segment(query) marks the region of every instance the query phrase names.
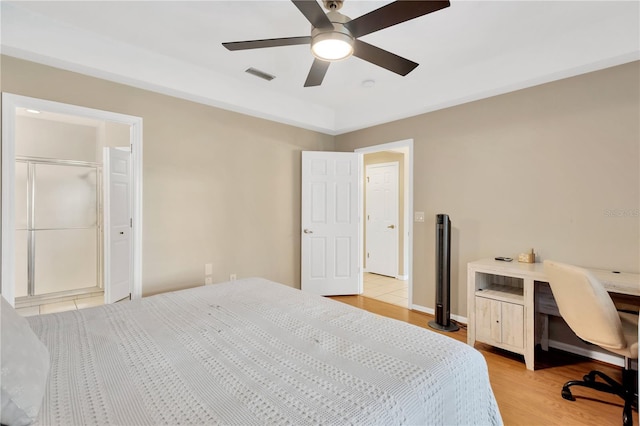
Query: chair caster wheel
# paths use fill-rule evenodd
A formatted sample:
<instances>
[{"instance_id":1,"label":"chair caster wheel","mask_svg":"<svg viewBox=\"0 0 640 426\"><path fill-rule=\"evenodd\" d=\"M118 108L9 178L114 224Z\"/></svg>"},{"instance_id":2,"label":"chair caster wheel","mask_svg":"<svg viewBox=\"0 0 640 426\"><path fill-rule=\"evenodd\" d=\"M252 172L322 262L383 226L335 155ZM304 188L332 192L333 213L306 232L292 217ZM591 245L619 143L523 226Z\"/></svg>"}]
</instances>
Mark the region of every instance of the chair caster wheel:
<instances>
[{"instance_id":1,"label":"chair caster wheel","mask_svg":"<svg viewBox=\"0 0 640 426\"><path fill-rule=\"evenodd\" d=\"M632 426L633 424L632 416L630 413L624 412L623 413L623 426Z\"/></svg>"},{"instance_id":2,"label":"chair caster wheel","mask_svg":"<svg viewBox=\"0 0 640 426\"><path fill-rule=\"evenodd\" d=\"M564 399L572 401L575 401L575 399L572 395L571 391L567 388L563 388L561 394Z\"/></svg>"}]
</instances>

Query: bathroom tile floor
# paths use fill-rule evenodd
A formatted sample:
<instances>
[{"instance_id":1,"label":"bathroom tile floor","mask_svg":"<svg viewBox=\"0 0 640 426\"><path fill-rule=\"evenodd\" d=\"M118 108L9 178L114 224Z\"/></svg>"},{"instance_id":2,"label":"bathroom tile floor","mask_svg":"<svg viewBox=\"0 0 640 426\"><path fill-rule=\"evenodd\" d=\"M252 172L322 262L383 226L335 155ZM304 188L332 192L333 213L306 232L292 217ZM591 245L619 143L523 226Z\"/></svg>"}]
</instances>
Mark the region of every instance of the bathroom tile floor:
<instances>
[{"instance_id":1,"label":"bathroom tile floor","mask_svg":"<svg viewBox=\"0 0 640 426\"><path fill-rule=\"evenodd\" d=\"M104 298L103 294L98 296L88 297L65 301L48 303L40 305L15 309L21 316L35 316L35 315L52 313L68 311L103 305L104 303Z\"/></svg>"},{"instance_id":2,"label":"bathroom tile floor","mask_svg":"<svg viewBox=\"0 0 640 426\"><path fill-rule=\"evenodd\" d=\"M400 306L406 308L408 307L408 281L397 280L397 279L391 277L369 273L364 273L363 281L364 287L364 291L363 296Z\"/></svg>"}]
</instances>

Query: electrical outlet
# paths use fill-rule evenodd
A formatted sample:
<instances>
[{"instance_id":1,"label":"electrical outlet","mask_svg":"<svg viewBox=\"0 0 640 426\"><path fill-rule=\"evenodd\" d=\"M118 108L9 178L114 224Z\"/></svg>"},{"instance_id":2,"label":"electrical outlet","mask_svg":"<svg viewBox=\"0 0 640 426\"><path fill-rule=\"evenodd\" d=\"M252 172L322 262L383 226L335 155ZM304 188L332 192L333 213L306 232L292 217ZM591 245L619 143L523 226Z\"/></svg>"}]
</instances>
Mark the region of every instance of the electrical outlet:
<instances>
[{"instance_id":1,"label":"electrical outlet","mask_svg":"<svg viewBox=\"0 0 640 426\"><path fill-rule=\"evenodd\" d=\"M414 214L414 221L417 222L425 222L425 213L423 212L416 211Z\"/></svg>"},{"instance_id":2,"label":"electrical outlet","mask_svg":"<svg viewBox=\"0 0 640 426\"><path fill-rule=\"evenodd\" d=\"M235 281L237 278L236 274L230 274L229 279L231 281Z\"/></svg>"},{"instance_id":3,"label":"electrical outlet","mask_svg":"<svg viewBox=\"0 0 640 426\"><path fill-rule=\"evenodd\" d=\"M208 285L213 284L213 280L212 276L208 276L206 277L205 278L205 285Z\"/></svg>"}]
</instances>

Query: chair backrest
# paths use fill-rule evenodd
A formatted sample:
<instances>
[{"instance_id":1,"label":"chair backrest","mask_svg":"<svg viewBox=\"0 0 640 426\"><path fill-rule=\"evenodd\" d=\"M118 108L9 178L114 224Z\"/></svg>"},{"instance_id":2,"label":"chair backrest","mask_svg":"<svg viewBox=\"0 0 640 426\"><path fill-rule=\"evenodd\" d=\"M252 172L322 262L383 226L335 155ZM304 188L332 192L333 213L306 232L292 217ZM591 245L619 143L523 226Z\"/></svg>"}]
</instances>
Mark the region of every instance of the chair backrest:
<instances>
[{"instance_id":1,"label":"chair backrest","mask_svg":"<svg viewBox=\"0 0 640 426\"><path fill-rule=\"evenodd\" d=\"M574 266L546 260L544 264L544 270L547 277L555 300L558 306L560 314L575 334L584 340L605 348L621 349L627 346L618 312L608 293L600 281L587 270Z\"/></svg>"}]
</instances>

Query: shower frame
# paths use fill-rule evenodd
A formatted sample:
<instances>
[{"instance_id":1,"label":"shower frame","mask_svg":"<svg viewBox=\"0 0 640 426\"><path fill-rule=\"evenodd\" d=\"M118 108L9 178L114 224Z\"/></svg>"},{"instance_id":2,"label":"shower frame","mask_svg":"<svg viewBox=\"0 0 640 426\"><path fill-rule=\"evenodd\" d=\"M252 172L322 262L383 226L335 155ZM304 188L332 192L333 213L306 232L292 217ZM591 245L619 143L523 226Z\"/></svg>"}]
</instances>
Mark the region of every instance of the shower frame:
<instances>
[{"instance_id":1,"label":"shower frame","mask_svg":"<svg viewBox=\"0 0 640 426\"><path fill-rule=\"evenodd\" d=\"M26 163L27 167L27 283L27 296L16 297L16 302L24 303L68 296L74 296L103 291L103 244L102 179L102 164L96 162L21 156L15 156L16 163ZM35 232L45 230L82 229L92 229L90 228L69 228L51 229L45 228L41 229L36 227L35 220L36 207L35 202L36 186L35 169L37 164L85 167L95 169L96 175L95 191L96 197L95 203L96 219L96 286L92 286L75 289L36 294L35 282L36 278L35 273L36 238Z\"/></svg>"}]
</instances>

